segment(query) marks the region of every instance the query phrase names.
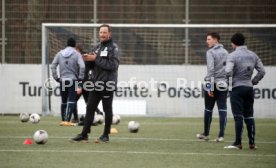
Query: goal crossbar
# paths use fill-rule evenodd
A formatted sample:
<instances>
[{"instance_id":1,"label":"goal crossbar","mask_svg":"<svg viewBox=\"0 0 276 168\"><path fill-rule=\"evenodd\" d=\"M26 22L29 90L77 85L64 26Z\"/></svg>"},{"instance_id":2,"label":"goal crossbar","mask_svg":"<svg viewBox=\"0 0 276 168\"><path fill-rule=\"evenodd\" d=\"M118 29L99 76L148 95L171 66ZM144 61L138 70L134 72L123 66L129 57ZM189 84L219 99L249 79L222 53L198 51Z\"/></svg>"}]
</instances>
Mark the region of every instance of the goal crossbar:
<instances>
[{"instance_id":1,"label":"goal crossbar","mask_svg":"<svg viewBox=\"0 0 276 168\"><path fill-rule=\"evenodd\" d=\"M275 28L276 26L276 24L108 24L112 27L132 28ZM103 24L98 24L90 23L92 24L82 23L42 23L42 27L97 27L101 25Z\"/></svg>"}]
</instances>

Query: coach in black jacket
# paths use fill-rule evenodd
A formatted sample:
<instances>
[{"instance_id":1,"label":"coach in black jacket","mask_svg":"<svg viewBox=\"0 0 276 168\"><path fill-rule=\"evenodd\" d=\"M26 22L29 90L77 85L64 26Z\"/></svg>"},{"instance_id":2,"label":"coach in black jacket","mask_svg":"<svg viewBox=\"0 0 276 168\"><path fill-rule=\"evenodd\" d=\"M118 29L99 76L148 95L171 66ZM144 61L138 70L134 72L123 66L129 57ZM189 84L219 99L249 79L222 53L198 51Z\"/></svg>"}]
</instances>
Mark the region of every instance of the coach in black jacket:
<instances>
[{"instance_id":1,"label":"coach in black jacket","mask_svg":"<svg viewBox=\"0 0 276 168\"><path fill-rule=\"evenodd\" d=\"M88 133L90 133L90 128L92 123L94 119L94 113L100 101L102 101L103 107L105 114L105 124L103 133L95 142L109 142L109 135L112 122L113 113L112 108L113 96L113 92L115 91L117 83L117 76L120 58L119 57L119 50L117 45L112 41L111 34L111 27L108 25L101 25L99 29L99 34L100 44L96 48L94 52L84 55L84 61L90 61L89 65L92 69L93 75L92 83L83 83L83 90L88 86L90 87L91 91L89 94L87 107L86 110L86 115L84 120L84 124L82 132L75 137L70 140L78 142L82 141L87 142L88 140ZM94 85L91 90L91 84Z\"/></svg>"}]
</instances>

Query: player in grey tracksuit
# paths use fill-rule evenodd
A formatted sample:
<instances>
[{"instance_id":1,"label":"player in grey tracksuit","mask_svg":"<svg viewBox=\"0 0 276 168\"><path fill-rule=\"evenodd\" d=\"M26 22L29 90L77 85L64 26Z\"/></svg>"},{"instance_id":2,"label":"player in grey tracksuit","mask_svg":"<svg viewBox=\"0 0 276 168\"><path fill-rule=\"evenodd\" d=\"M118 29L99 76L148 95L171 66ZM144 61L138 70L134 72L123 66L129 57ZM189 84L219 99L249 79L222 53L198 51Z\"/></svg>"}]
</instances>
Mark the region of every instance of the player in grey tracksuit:
<instances>
[{"instance_id":1,"label":"player in grey tracksuit","mask_svg":"<svg viewBox=\"0 0 276 168\"><path fill-rule=\"evenodd\" d=\"M67 47L56 54L51 66L52 74L53 78L61 84L61 97L62 101L61 106L61 117L62 121L61 125L68 125L67 121L68 122L70 122L71 116L72 113L75 107L77 94L76 91L76 87L77 81L81 81L84 79L84 75L85 65L82 57L80 53L75 50L76 43L74 39L70 37L67 41ZM59 64L59 69L60 75L57 74L57 67Z\"/></svg>"},{"instance_id":2,"label":"player in grey tracksuit","mask_svg":"<svg viewBox=\"0 0 276 168\"><path fill-rule=\"evenodd\" d=\"M254 101L254 96L253 85L257 85L260 80L264 77L265 71L262 62L258 56L253 52L247 49L248 48L244 45L245 39L242 33L236 33L231 37L232 46L235 50L230 54L227 60L226 70L227 76L232 77L232 90L230 93L230 97L233 116L234 116L236 137L235 142L231 145L225 147L225 148L236 149L242 149L242 140L243 122L245 122L248 133L249 143L249 149L256 149L255 142L255 130L254 111L253 107ZM257 74L252 78L253 72L255 68L257 70Z\"/></svg>"},{"instance_id":3,"label":"player in grey tracksuit","mask_svg":"<svg viewBox=\"0 0 276 168\"><path fill-rule=\"evenodd\" d=\"M213 32L207 34L207 44L210 49L206 52L207 68L207 75L205 78L205 85L203 86L205 91L204 104L205 102L204 119L204 132L200 134L197 134L197 138L207 140L209 140L210 124L211 126L213 110L215 103L217 103L219 113L220 123L220 128L218 136L215 140L219 142L224 140L224 133L226 125L227 117L227 108L226 103L228 90L227 87L227 82L225 69L226 59L229 53L224 49L223 45L219 43L220 38L219 33Z\"/></svg>"}]
</instances>

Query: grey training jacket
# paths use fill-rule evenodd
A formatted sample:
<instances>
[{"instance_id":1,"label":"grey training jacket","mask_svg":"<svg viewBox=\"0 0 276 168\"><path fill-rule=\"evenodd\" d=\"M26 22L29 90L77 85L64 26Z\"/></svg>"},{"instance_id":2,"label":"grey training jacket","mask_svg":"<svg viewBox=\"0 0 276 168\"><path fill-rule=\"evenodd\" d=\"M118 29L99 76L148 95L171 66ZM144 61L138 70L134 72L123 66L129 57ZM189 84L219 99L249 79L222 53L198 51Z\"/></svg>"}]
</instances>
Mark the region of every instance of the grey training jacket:
<instances>
[{"instance_id":1,"label":"grey training jacket","mask_svg":"<svg viewBox=\"0 0 276 168\"><path fill-rule=\"evenodd\" d=\"M84 75L85 65L82 57L80 53L76 51L76 49L72 47L66 47L66 48L57 53L53 61L51 66L52 74L53 78L57 80L59 77L60 79L61 80L82 80L84 79ZM60 76L58 76L57 71L57 67L59 64L59 68Z\"/></svg>"},{"instance_id":2,"label":"grey training jacket","mask_svg":"<svg viewBox=\"0 0 276 168\"><path fill-rule=\"evenodd\" d=\"M226 67L225 72L226 70L227 76L232 77L232 86L233 88L239 86L246 86L253 87L253 85L255 85L263 78L265 74L265 70L261 61L257 55L253 52L249 50L248 50L246 46L238 46L228 57ZM257 71L257 74L251 80L253 73L254 69L258 70Z\"/></svg>"},{"instance_id":3,"label":"grey training jacket","mask_svg":"<svg viewBox=\"0 0 276 168\"><path fill-rule=\"evenodd\" d=\"M216 44L206 52L207 68L207 74L205 78L205 81L209 81L210 82L213 77L215 83L223 81L223 82L227 82L226 74L225 69L226 61L228 54L227 50L225 50L222 44Z\"/></svg>"}]
</instances>

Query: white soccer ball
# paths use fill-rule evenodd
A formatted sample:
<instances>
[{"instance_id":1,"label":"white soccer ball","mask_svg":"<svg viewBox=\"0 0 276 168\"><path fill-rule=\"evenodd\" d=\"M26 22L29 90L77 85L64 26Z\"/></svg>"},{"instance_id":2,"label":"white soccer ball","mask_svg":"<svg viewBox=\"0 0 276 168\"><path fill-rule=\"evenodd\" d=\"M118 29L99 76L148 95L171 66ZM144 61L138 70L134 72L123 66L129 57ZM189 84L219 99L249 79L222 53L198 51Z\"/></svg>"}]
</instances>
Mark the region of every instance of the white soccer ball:
<instances>
[{"instance_id":1,"label":"white soccer ball","mask_svg":"<svg viewBox=\"0 0 276 168\"><path fill-rule=\"evenodd\" d=\"M116 125L120 123L121 118L118 114L114 114L116 115L113 115L112 122L112 124Z\"/></svg>"},{"instance_id":2,"label":"white soccer ball","mask_svg":"<svg viewBox=\"0 0 276 168\"><path fill-rule=\"evenodd\" d=\"M29 120L29 114L27 113L20 113L20 118L21 122L28 122Z\"/></svg>"},{"instance_id":3,"label":"white soccer ball","mask_svg":"<svg viewBox=\"0 0 276 168\"><path fill-rule=\"evenodd\" d=\"M137 133L138 132L140 127L140 123L136 121L130 121L128 124L128 130L132 133Z\"/></svg>"},{"instance_id":4,"label":"white soccer ball","mask_svg":"<svg viewBox=\"0 0 276 168\"><path fill-rule=\"evenodd\" d=\"M47 143L48 139L48 133L44 130L38 130L34 133L33 138L33 140L38 144L43 144Z\"/></svg>"},{"instance_id":5,"label":"white soccer ball","mask_svg":"<svg viewBox=\"0 0 276 168\"><path fill-rule=\"evenodd\" d=\"M94 125L97 125L99 123L99 119L98 115L95 114L93 122Z\"/></svg>"},{"instance_id":6,"label":"white soccer ball","mask_svg":"<svg viewBox=\"0 0 276 168\"><path fill-rule=\"evenodd\" d=\"M40 122L40 116L36 113L32 113L29 118L30 121L35 124Z\"/></svg>"},{"instance_id":7,"label":"white soccer ball","mask_svg":"<svg viewBox=\"0 0 276 168\"><path fill-rule=\"evenodd\" d=\"M105 120L103 115L97 115L98 120L98 124L103 124Z\"/></svg>"}]
</instances>

